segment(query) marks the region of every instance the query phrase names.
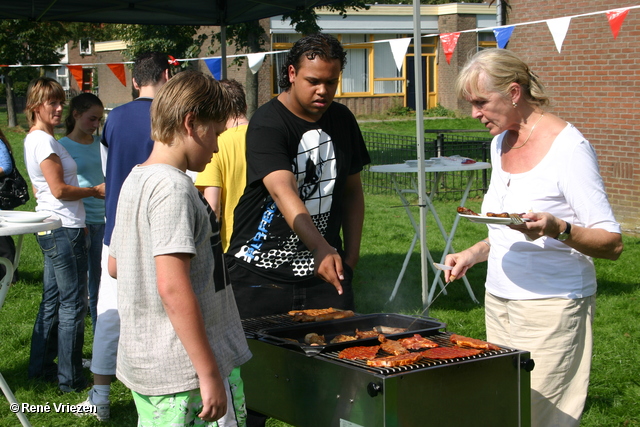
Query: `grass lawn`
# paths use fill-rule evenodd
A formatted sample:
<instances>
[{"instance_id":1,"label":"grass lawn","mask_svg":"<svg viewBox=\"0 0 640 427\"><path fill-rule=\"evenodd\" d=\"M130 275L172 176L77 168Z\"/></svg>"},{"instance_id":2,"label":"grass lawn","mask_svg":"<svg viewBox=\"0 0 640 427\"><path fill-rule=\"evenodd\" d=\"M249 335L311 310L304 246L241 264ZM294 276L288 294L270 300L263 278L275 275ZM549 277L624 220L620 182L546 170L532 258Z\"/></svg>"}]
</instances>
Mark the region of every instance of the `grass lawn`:
<instances>
[{"instance_id":1,"label":"grass lawn","mask_svg":"<svg viewBox=\"0 0 640 427\"><path fill-rule=\"evenodd\" d=\"M591 383L582 425L588 427L615 426L640 426L640 295L640 238L624 236L625 250L617 262L596 260L599 288L594 329L595 342ZM361 313L390 312L417 315L422 311L419 247L415 250L394 302L388 301L413 235L413 230L403 209L391 207L399 204L396 196L367 195L361 260L355 275L356 308ZM0 370L19 401L36 405L75 404L86 398L84 393L59 394L56 386L27 380L26 372L29 357L30 337L42 290L42 256L32 235L24 237L23 253L20 265L20 280L9 290L6 301L0 312ZM472 302L462 282L457 280L447 288L448 295L441 294L435 301L428 314L446 323L450 331L479 338L485 337L483 306ZM136 426L136 413L130 392L117 380L112 388L111 421L103 424L90 417L80 418L68 413L49 413L29 414L28 418L34 426ZM486 236L486 228L482 225L461 220L453 246L460 251ZM435 258L439 258L445 245L429 214L426 240ZM482 302L486 265L477 265L467 275L477 298ZM436 204L445 228L449 229L455 216L456 202L438 200ZM10 412L4 396L0 396L0 426L17 426L19 420ZM14 148L14 156L23 172L21 143L25 132L6 132ZM84 355L90 358L92 337L89 317L87 325ZM467 207L479 209L480 200L469 200ZM0 110L0 126L7 129L4 111ZM270 419L269 427L285 427L284 423ZM33 210L36 203L32 200L20 210ZM373 122L362 126L369 131L388 131L369 129ZM408 130L414 122L401 124ZM463 125L456 122L454 128Z\"/></svg>"}]
</instances>

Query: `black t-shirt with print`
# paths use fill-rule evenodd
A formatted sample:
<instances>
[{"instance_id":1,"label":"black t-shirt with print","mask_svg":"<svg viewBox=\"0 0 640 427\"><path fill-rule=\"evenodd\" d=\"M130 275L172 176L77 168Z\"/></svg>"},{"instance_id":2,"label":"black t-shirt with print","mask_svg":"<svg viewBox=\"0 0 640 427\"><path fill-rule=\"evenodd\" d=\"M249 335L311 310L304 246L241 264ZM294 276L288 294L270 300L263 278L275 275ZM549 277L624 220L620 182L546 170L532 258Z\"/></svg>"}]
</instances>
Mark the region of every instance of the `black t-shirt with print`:
<instances>
[{"instance_id":1,"label":"black t-shirt with print","mask_svg":"<svg viewBox=\"0 0 640 427\"><path fill-rule=\"evenodd\" d=\"M264 277L283 282L295 282L306 279L313 275L314 268L312 255L291 229L278 209L261 180L270 173L279 170L289 170L293 172L298 185L299 194L319 231L333 247L342 248L340 233L342 222L341 214L345 184L349 175L359 173L370 160L363 138L354 116L346 106L333 102L318 122L307 122L292 113L275 97L256 111L251 120L247 134L247 187L234 212L234 230L227 256L233 256L236 262Z\"/></svg>"}]
</instances>

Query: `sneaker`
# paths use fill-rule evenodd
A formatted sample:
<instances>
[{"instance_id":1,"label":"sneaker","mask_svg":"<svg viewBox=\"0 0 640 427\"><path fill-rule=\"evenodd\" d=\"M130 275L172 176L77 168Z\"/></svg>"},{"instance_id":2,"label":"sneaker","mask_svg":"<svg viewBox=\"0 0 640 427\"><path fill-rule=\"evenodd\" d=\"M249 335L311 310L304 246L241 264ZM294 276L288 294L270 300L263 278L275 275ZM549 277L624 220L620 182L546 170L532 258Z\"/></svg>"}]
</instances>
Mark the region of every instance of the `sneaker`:
<instances>
[{"instance_id":1,"label":"sneaker","mask_svg":"<svg viewBox=\"0 0 640 427\"><path fill-rule=\"evenodd\" d=\"M96 417L100 421L108 421L110 417L110 403L108 402L104 404L94 404L92 400L93 389L89 391L88 398L83 402L77 405L79 410L74 414L80 417L80 416L91 415Z\"/></svg>"}]
</instances>

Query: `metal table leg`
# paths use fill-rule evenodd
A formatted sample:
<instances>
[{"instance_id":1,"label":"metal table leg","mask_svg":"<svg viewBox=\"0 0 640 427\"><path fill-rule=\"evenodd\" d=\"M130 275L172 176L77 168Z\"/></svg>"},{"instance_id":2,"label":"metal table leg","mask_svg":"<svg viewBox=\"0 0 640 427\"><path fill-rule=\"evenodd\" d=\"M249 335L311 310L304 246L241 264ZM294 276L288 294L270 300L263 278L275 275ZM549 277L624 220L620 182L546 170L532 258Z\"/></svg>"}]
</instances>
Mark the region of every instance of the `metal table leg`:
<instances>
[{"instance_id":1,"label":"metal table leg","mask_svg":"<svg viewBox=\"0 0 640 427\"><path fill-rule=\"evenodd\" d=\"M17 237L16 250L16 254L13 262L5 258L0 258L0 264L5 266L6 272L5 276L0 281L0 308L3 306L7 293L12 281L14 273L19 261L20 257L23 240L24 235L20 235ZM16 415L24 427L32 427L26 416L20 409L20 405L8 385L1 373L0 374L0 387L10 404L17 407Z\"/></svg>"},{"instance_id":2,"label":"metal table leg","mask_svg":"<svg viewBox=\"0 0 640 427\"><path fill-rule=\"evenodd\" d=\"M451 231L448 236L438 217L432 204L430 204L430 208L433 208L433 214L444 238L445 238L446 243L440 263L444 263L446 256L450 253L455 253L452 243L461 216L456 215ZM468 181L464 192L459 205L464 207L473 182L473 171L468 171ZM471 298L476 303L480 303L476 298L474 293L466 276L463 276L463 281ZM434 284L429 294L428 300L431 304L435 290L435 284L442 272L438 269L435 273Z\"/></svg>"},{"instance_id":3,"label":"metal table leg","mask_svg":"<svg viewBox=\"0 0 640 427\"><path fill-rule=\"evenodd\" d=\"M401 270L395 284L394 288L388 302L393 301L396 295L405 272L416 244L419 237L419 228L410 209L410 205L404 194L406 193L417 194L417 190L402 190L398 185L394 175L392 173L391 180L395 190L401 200L403 206L415 232L412 242L406 256ZM443 290L444 288L444 284L440 278L439 278L434 281L433 287L438 283ZM434 261L429 251L427 251L427 258L432 266ZM427 204L431 203L427 196ZM432 267L433 271L437 271L438 270Z\"/></svg>"}]
</instances>

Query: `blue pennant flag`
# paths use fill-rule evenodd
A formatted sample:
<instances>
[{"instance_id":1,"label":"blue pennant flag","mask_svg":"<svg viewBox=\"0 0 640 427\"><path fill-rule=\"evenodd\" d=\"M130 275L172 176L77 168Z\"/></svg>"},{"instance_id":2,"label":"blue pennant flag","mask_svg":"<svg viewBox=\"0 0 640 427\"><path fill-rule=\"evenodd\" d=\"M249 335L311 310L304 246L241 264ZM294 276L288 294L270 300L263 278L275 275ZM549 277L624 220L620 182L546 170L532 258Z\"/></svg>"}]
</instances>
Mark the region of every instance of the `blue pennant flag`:
<instances>
[{"instance_id":1,"label":"blue pennant flag","mask_svg":"<svg viewBox=\"0 0 640 427\"><path fill-rule=\"evenodd\" d=\"M508 42L514 29L514 26L509 26L507 27L503 27L494 29L493 31L499 48L504 49Z\"/></svg>"},{"instance_id":2,"label":"blue pennant flag","mask_svg":"<svg viewBox=\"0 0 640 427\"><path fill-rule=\"evenodd\" d=\"M220 80L221 78L221 58L207 58L203 60L206 64L209 70L213 76L216 80Z\"/></svg>"}]
</instances>

